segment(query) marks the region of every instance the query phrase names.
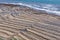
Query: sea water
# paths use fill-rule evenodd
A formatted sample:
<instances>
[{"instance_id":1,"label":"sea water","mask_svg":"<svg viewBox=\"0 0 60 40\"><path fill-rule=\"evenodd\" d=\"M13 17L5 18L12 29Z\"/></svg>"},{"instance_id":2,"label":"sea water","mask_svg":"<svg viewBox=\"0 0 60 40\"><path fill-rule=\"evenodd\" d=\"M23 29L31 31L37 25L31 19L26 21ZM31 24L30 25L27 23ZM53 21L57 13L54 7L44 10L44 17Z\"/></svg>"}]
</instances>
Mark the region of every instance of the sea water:
<instances>
[{"instance_id":1,"label":"sea water","mask_svg":"<svg viewBox=\"0 0 60 40\"><path fill-rule=\"evenodd\" d=\"M37 10L41 10L45 11L50 14L52 14L59 15L60 17L60 0L0 0L0 3L5 3L18 5L28 6L29 7Z\"/></svg>"}]
</instances>

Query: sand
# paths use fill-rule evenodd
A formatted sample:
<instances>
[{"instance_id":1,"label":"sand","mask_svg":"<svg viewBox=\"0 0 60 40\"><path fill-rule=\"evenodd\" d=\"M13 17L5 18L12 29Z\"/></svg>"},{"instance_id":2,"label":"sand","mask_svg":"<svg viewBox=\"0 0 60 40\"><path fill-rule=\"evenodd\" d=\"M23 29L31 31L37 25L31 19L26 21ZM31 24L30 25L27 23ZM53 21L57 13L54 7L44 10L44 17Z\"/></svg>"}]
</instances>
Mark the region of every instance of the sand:
<instances>
[{"instance_id":1,"label":"sand","mask_svg":"<svg viewBox=\"0 0 60 40\"><path fill-rule=\"evenodd\" d=\"M35 10L28 7L19 5L5 4L0 4L0 37L4 39L3 40L17 39L18 40L60 40L60 16L52 15L49 14L44 11Z\"/></svg>"}]
</instances>

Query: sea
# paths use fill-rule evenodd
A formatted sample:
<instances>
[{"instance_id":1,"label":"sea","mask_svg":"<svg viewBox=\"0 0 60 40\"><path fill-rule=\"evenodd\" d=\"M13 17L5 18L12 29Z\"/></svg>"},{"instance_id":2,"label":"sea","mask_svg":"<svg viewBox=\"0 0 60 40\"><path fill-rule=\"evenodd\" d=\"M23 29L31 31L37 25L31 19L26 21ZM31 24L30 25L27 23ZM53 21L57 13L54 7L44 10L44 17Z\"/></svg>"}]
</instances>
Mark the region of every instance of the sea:
<instances>
[{"instance_id":1,"label":"sea","mask_svg":"<svg viewBox=\"0 0 60 40\"><path fill-rule=\"evenodd\" d=\"M60 16L60 0L0 0L0 3L11 4L17 5L21 5L25 6L38 10L46 11L48 14L52 14Z\"/></svg>"}]
</instances>

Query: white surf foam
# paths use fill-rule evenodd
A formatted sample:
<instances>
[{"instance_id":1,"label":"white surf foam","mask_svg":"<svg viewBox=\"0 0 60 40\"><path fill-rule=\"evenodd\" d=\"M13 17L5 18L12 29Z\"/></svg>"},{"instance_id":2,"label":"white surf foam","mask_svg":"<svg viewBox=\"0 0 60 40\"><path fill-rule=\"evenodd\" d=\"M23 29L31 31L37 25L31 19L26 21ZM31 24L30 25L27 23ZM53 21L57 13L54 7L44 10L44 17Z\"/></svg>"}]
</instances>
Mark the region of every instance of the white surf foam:
<instances>
[{"instance_id":1,"label":"white surf foam","mask_svg":"<svg viewBox=\"0 0 60 40\"><path fill-rule=\"evenodd\" d=\"M60 11L57 10L60 9L55 6L56 5L44 4L39 5L41 6L37 5L31 4L19 3L6 3L4 4L9 4L20 5L26 6L37 10L41 10L45 11L49 14L54 14L60 16Z\"/></svg>"}]
</instances>

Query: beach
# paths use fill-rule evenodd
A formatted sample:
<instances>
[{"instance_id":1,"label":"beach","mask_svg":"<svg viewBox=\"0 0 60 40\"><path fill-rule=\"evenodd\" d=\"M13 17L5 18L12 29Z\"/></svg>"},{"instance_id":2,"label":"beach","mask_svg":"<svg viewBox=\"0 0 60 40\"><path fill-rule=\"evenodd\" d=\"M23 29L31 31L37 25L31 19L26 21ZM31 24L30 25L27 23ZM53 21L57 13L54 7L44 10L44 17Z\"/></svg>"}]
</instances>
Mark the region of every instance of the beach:
<instances>
[{"instance_id":1,"label":"beach","mask_svg":"<svg viewBox=\"0 0 60 40\"><path fill-rule=\"evenodd\" d=\"M0 38L2 38L4 40L14 40L12 39L19 40L60 40L60 16L55 15L47 13L46 11L38 10L25 6L21 5L7 4L0 4Z\"/></svg>"}]
</instances>

